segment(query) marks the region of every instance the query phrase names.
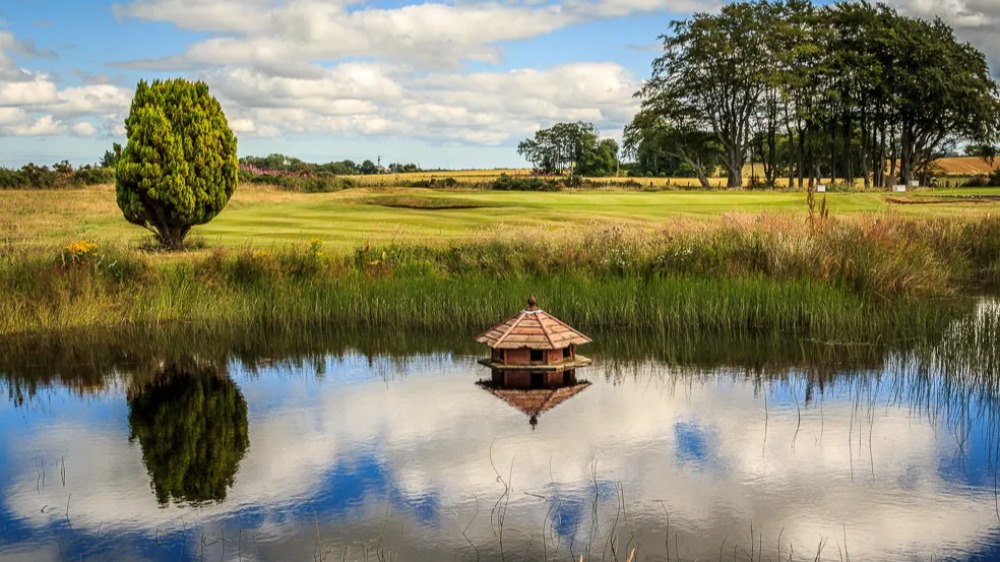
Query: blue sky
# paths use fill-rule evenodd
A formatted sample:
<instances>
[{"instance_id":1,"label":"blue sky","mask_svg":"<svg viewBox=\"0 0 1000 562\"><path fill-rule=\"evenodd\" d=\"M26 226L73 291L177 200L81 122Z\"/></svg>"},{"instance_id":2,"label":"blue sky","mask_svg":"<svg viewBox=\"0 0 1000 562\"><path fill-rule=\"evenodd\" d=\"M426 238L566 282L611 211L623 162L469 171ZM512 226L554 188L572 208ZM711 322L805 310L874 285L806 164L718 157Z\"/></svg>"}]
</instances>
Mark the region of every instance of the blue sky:
<instances>
[{"instance_id":1,"label":"blue sky","mask_svg":"<svg viewBox=\"0 0 1000 562\"><path fill-rule=\"evenodd\" d=\"M240 155L280 152L315 161L382 157L383 162L415 162L425 167L493 167L524 166L514 147L534 131L560 121L590 120L607 136L618 137L637 107L633 96L656 54L657 35L666 31L671 20L719 8L716 0L513 0L505 2L309 0L6 0L0 7L0 166L18 166L27 162L50 163L65 159L78 164L97 161L112 142L124 140L123 122L137 80L177 76L208 81L240 139ZM939 15L953 24L960 35L992 54L1000 53L1000 41L992 31L1000 20L1000 2L981 0L892 0L903 11L924 17Z\"/></svg>"}]
</instances>

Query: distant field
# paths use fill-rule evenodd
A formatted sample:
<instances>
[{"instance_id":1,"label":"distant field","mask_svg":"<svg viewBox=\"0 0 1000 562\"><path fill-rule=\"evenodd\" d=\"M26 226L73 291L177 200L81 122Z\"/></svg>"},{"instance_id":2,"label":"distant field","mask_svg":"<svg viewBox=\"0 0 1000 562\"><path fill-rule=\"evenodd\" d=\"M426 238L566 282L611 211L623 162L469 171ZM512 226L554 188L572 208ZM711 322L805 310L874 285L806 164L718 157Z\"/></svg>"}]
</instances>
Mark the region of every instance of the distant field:
<instances>
[{"instance_id":1,"label":"distant field","mask_svg":"<svg viewBox=\"0 0 1000 562\"><path fill-rule=\"evenodd\" d=\"M365 175L345 176L360 186L369 187L395 187L405 183L420 182L452 178L461 184L479 184L493 181L502 174L513 176L530 176L533 170L526 168L516 169L434 171L397 174ZM958 181L975 175L988 175L1000 167L1000 158L991 165L978 157L952 157L937 160L936 163L945 176L954 176L953 181ZM611 185L627 182L634 182L646 187L689 187L698 186L698 180L693 178L630 177L624 176L619 177L589 178L594 183ZM763 177L764 172L762 164L744 167L745 182L750 182L751 170L758 177ZM726 182L724 177L708 178L712 187L724 187ZM778 187L788 187L787 176L777 180ZM829 184L830 179L826 178L821 180ZM863 181L857 180L857 185L861 186Z\"/></svg>"},{"instance_id":2,"label":"distant field","mask_svg":"<svg viewBox=\"0 0 1000 562\"><path fill-rule=\"evenodd\" d=\"M939 159L936 163L946 175L961 175L965 176L978 175L987 175L1000 168L1000 159L996 159L992 165L980 158L974 157L955 157Z\"/></svg>"},{"instance_id":3,"label":"distant field","mask_svg":"<svg viewBox=\"0 0 1000 562\"><path fill-rule=\"evenodd\" d=\"M302 244L318 238L331 250L347 250L370 242L435 243L480 236L535 235L628 225L655 230L683 228L729 220L747 221L760 214L778 213L805 216L805 195L801 192L731 192L590 190L557 192L505 192L472 190L384 189L360 188L325 194L308 194L242 186L227 207L212 223L193 229L192 234L211 246ZM125 223L116 205L112 185L86 189L57 191L0 191L0 256L5 247L52 247L79 240L136 245L149 236L143 229ZM886 212L902 216L953 217L975 217L1000 211L1000 202L989 199L944 198L944 193L968 196L1000 195L1000 189L924 191L900 196L886 193L832 193L827 196L833 217Z\"/></svg>"}]
</instances>

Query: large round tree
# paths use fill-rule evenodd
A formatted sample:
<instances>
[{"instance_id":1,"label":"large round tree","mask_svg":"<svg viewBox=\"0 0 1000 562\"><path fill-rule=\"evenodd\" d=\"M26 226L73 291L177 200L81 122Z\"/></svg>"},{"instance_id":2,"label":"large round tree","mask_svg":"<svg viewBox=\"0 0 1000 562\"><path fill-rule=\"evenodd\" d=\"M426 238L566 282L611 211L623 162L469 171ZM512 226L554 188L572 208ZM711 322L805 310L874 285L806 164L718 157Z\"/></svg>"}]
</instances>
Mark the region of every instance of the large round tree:
<instances>
[{"instance_id":1,"label":"large round tree","mask_svg":"<svg viewBox=\"0 0 1000 562\"><path fill-rule=\"evenodd\" d=\"M193 226L207 223L222 210L232 195L238 183L237 139L229 127L219 102L211 95L205 83L175 79L165 81L139 82L126 123L127 142L116 167L116 186L117 202L127 221L151 230L166 249L181 249L185 237Z\"/></svg>"}]
</instances>

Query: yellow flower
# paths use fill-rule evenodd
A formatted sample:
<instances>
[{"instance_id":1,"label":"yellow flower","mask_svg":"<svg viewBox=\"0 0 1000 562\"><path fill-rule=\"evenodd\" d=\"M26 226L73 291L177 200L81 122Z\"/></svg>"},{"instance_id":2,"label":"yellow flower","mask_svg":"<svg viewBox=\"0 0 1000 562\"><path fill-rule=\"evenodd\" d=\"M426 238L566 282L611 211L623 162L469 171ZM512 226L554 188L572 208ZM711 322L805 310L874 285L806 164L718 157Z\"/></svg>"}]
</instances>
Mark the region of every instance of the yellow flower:
<instances>
[{"instance_id":1,"label":"yellow flower","mask_svg":"<svg viewBox=\"0 0 1000 562\"><path fill-rule=\"evenodd\" d=\"M61 257L64 263L77 263L96 255L98 247L97 243L86 241L78 241L66 245L61 253Z\"/></svg>"},{"instance_id":2,"label":"yellow flower","mask_svg":"<svg viewBox=\"0 0 1000 562\"><path fill-rule=\"evenodd\" d=\"M323 255L322 248L322 242L319 238L314 238L310 240L310 250L311 254L315 257L319 257Z\"/></svg>"}]
</instances>

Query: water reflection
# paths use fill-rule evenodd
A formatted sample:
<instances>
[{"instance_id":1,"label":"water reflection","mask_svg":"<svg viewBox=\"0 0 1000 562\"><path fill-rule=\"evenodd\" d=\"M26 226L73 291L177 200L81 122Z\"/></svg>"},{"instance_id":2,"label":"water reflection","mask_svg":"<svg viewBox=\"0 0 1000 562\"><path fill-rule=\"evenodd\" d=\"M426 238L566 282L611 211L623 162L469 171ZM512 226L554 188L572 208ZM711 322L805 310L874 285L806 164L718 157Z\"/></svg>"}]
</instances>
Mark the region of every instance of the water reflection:
<instances>
[{"instance_id":1,"label":"water reflection","mask_svg":"<svg viewBox=\"0 0 1000 562\"><path fill-rule=\"evenodd\" d=\"M589 387L591 383L587 381L577 381L575 374L571 375L567 373L566 377L560 379L559 384L549 384L542 388L533 388L529 385L516 385L512 386L497 384L495 380L482 380L475 383L493 395L529 417L529 424L534 428L538 423L539 416L568 400Z\"/></svg>"},{"instance_id":2,"label":"water reflection","mask_svg":"<svg viewBox=\"0 0 1000 562\"><path fill-rule=\"evenodd\" d=\"M233 484L238 467L249 445L246 403L241 392L228 376L207 365L192 365L187 368L172 363L159 370L151 380L139 382L128 393L128 421L131 432L129 441L138 440L142 450L142 458L151 479L152 488L159 503L164 504L171 500L196 504L209 501L225 500L227 489Z\"/></svg>"},{"instance_id":3,"label":"water reflection","mask_svg":"<svg viewBox=\"0 0 1000 562\"><path fill-rule=\"evenodd\" d=\"M411 339L414 351L333 335L274 336L269 343L232 333L204 346L185 338L183 351L155 343L129 352L89 350L96 366L62 364L52 357L82 357L66 351L0 366L11 399L0 407L0 558L287 560L291 559L524 560L552 559L621 560L636 546L639 560L743 558L820 559L910 560L930 558L991 559L1000 545L994 488L998 434L996 310L985 307L934 342L908 342L892 349L806 342L742 341L669 342L651 338L643 349L624 341L621 351L595 345L589 383L556 408L517 407L476 385L478 349L455 340ZM199 472L217 484L201 488L184 482ZM524 421L537 408L545 419L534 430ZM186 453L174 460L165 453L173 446Z\"/></svg>"}]
</instances>

